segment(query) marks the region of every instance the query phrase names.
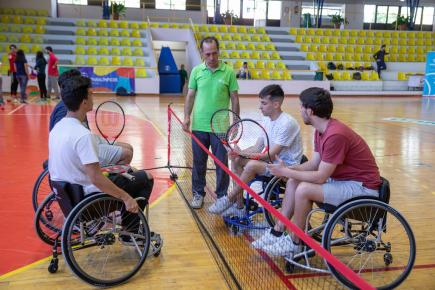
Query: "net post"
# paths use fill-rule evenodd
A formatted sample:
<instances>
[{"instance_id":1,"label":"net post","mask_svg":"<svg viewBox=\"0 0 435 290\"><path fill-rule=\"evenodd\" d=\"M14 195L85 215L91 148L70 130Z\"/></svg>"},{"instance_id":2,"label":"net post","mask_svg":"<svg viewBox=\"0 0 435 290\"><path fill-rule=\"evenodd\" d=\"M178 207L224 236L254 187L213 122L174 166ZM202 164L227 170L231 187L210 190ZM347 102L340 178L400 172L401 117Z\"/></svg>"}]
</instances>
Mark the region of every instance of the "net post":
<instances>
[{"instance_id":1,"label":"net post","mask_svg":"<svg viewBox=\"0 0 435 290\"><path fill-rule=\"evenodd\" d=\"M170 167L170 160L171 154L170 156L171 146L171 111L172 111L171 107L172 103L169 103L167 107L167 122L168 120L167 129L167 137L168 135L167 142L167 165L169 169Z\"/></svg>"}]
</instances>

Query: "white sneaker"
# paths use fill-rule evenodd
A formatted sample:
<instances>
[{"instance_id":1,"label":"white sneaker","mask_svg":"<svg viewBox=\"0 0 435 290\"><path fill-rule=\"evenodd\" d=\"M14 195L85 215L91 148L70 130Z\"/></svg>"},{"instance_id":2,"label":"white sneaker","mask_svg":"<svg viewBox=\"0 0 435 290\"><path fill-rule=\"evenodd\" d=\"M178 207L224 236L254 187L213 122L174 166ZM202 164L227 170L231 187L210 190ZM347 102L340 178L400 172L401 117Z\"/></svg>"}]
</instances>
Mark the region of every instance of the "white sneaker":
<instances>
[{"instance_id":1,"label":"white sneaker","mask_svg":"<svg viewBox=\"0 0 435 290\"><path fill-rule=\"evenodd\" d=\"M224 211L221 215L224 217L229 217L233 216L242 217L246 215L246 211L244 207L239 209L237 203L234 203L233 205Z\"/></svg>"},{"instance_id":2,"label":"white sneaker","mask_svg":"<svg viewBox=\"0 0 435 290\"><path fill-rule=\"evenodd\" d=\"M263 248L264 251L273 256L293 256L298 253L301 252L301 248L303 248L299 245L295 245L289 235L284 235L280 237L279 237L277 242L271 245L269 245Z\"/></svg>"},{"instance_id":3,"label":"white sneaker","mask_svg":"<svg viewBox=\"0 0 435 290\"><path fill-rule=\"evenodd\" d=\"M233 203L229 200L227 196L223 196L223 197L217 199L208 209L209 212L215 214L220 214L230 207L231 207Z\"/></svg>"},{"instance_id":4,"label":"white sneaker","mask_svg":"<svg viewBox=\"0 0 435 290\"><path fill-rule=\"evenodd\" d=\"M264 234L259 238L250 244L255 248L258 249L263 249L268 246L271 245L275 244L279 239L281 237L277 237L273 235L272 235L269 229L267 229L265 234Z\"/></svg>"}]
</instances>

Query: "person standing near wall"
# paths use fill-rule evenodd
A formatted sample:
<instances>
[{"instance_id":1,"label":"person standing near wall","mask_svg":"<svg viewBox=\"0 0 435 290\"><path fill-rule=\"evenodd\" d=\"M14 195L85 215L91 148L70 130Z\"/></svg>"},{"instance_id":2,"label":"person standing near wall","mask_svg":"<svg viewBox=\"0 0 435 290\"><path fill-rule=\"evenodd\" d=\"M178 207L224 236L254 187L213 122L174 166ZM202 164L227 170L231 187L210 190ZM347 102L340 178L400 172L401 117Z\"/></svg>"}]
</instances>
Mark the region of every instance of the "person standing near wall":
<instances>
[{"instance_id":1,"label":"person standing near wall","mask_svg":"<svg viewBox=\"0 0 435 290\"><path fill-rule=\"evenodd\" d=\"M45 48L46 52L49 56L48 63L48 95L50 95L53 88L56 95L57 96L53 99L60 99L58 83L58 75L59 77L58 68L58 59L53 52L53 51L52 47L48 46Z\"/></svg>"},{"instance_id":2,"label":"person standing near wall","mask_svg":"<svg viewBox=\"0 0 435 290\"><path fill-rule=\"evenodd\" d=\"M17 94L18 82L16 75L15 67L16 49L17 49L16 45L12 44L9 47L10 51L8 55L9 63L9 67L8 74L11 78L11 98L12 98L14 102L18 102L17 98Z\"/></svg>"},{"instance_id":3,"label":"person standing near wall","mask_svg":"<svg viewBox=\"0 0 435 290\"><path fill-rule=\"evenodd\" d=\"M188 131L190 127L192 110L193 108L192 123L192 133L207 149L211 146L213 153L223 164L228 165L228 158L226 149L215 135L211 133L210 121L214 112L220 109L228 109L231 100L232 109L235 113L239 114L238 84L233 69L224 63L219 61L219 41L214 37L205 37L200 44L200 50L204 63L200 64L193 68L190 77L187 96L185 100L183 130ZM193 162L192 177L192 183L193 199L191 203L192 208L198 209L202 208L205 195L206 175L208 154L192 139ZM227 195L229 183L229 177L220 166L216 166L216 194L218 198L222 198Z\"/></svg>"},{"instance_id":4,"label":"person standing near wall","mask_svg":"<svg viewBox=\"0 0 435 290\"><path fill-rule=\"evenodd\" d=\"M24 104L28 103L26 102L27 98L26 91L29 75L28 69L29 69L27 61L23 50L19 49L16 54L15 63L14 62L15 66L16 77L18 80L20 87L20 102Z\"/></svg>"},{"instance_id":5,"label":"person standing near wall","mask_svg":"<svg viewBox=\"0 0 435 290\"><path fill-rule=\"evenodd\" d=\"M42 51L38 51L36 54L36 61L35 68L37 72L37 77L40 94L40 97L41 101L49 100L48 99L46 84L46 75L45 71L47 63L47 62L44 57Z\"/></svg>"},{"instance_id":6,"label":"person standing near wall","mask_svg":"<svg viewBox=\"0 0 435 290\"><path fill-rule=\"evenodd\" d=\"M181 93L183 93L184 85L185 87L185 82L188 81L188 74L186 70L185 71L185 67L184 64L181 64L179 72L180 73L181 83Z\"/></svg>"}]
</instances>

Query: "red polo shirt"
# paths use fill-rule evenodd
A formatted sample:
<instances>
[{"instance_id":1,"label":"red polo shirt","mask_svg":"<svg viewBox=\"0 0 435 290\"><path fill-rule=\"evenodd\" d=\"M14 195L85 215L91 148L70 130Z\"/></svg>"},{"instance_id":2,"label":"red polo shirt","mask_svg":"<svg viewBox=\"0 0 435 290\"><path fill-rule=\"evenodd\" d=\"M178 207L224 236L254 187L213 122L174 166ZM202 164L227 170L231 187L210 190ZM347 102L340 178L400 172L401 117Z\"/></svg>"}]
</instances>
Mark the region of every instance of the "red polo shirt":
<instances>
[{"instance_id":1,"label":"red polo shirt","mask_svg":"<svg viewBox=\"0 0 435 290\"><path fill-rule=\"evenodd\" d=\"M54 64L58 61L58 60L54 53L50 53L49 55L48 64L48 75L51 76L57 76L59 75L57 65Z\"/></svg>"}]
</instances>

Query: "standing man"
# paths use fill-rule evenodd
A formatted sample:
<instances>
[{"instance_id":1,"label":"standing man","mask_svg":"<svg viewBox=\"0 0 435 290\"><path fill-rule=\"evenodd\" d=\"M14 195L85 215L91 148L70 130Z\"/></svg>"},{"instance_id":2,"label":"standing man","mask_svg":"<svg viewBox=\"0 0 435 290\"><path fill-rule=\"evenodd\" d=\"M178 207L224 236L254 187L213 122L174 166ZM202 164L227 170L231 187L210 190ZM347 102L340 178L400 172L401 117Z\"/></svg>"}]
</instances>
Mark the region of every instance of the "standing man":
<instances>
[{"instance_id":1,"label":"standing man","mask_svg":"<svg viewBox=\"0 0 435 290\"><path fill-rule=\"evenodd\" d=\"M179 71L181 80L181 93L183 93L183 91L186 80L188 80L188 74L186 70L185 69L184 63L183 65L182 63Z\"/></svg>"},{"instance_id":2,"label":"standing man","mask_svg":"<svg viewBox=\"0 0 435 290\"><path fill-rule=\"evenodd\" d=\"M228 109L230 100L231 100L232 109L235 113L239 114L238 86L235 74L232 68L225 64L219 61L219 41L214 37L205 37L200 44L200 49L204 63L194 67L190 75L189 88L185 101L183 129L188 131L191 123L191 114L193 108L192 123L192 132L207 149L211 146L213 154L224 164L228 165L227 151L218 138L211 133L210 122L213 113L220 109ZM192 141L193 158L192 183L193 199L191 203L192 208L198 209L202 207L205 193L207 161L208 157L206 151L205 153L193 139ZM218 198L226 197L229 184L229 176L218 166L216 166L216 194Z\"/></svg>"},{"instance_id":3,"label":"standing man","mask_svg":"<svg viewBox=\"0 0 435 290\"><path fill-rule=\"evenodd\" d=\"M376 52L373 56L375 58L377 66L377 71L380 79L381 75L381 70L386 70L385 55L386 55L390 54L386 52L385 49L386 45L384 44L383 44L380 49L380 50Z\"/></svg>"},{"instance_id":4,"label":"standing man","mask_svg":"<svg viewBox=\"0 0 435 290\"><path fill-rule=\"evenodd\" d=\"M16 45L12 44L9 47L10 51L8 55L9 62L9 66L8 75L11 76L11 98L12 98L14 102L18 102L17 97L18 80L16 76L15 64L16 52L17 48Z\"/></svg>"},{"instance_id":5,"label":"standing man","mask_svg":"<svg viewBox=\"0 0 435 290\"><path fill-rule=\"evenodd\" d=\"M48 95L50 95L53 88L56 95L57 96L53 99L60 99L58 83L58 75L59 77L58 68L58 59L53 52L53 51L52 47L48 46L45 48L46 52L49 56L48 63Z\"/></svg>"}]
</instances>

